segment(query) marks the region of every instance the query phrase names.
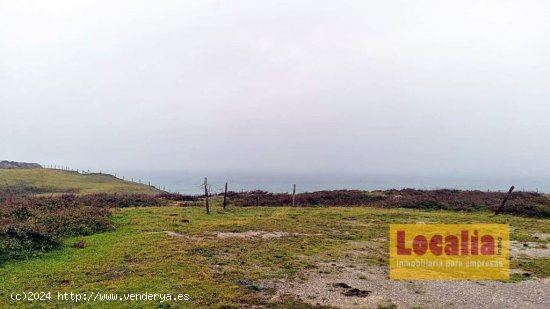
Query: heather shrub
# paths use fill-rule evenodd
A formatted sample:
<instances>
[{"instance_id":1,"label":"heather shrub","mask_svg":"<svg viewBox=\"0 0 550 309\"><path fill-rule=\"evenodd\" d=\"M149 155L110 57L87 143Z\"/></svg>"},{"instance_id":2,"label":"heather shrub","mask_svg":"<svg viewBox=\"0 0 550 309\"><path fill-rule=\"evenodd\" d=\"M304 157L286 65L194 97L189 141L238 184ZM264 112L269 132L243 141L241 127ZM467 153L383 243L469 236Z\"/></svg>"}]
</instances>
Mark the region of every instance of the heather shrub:
<instances>
[{"instance_id":1,"label":"heather shrub","mask_svg":"<svg viewBox=\"0 0 550 309\"><path fill-rule=\"evenodd\" d=\"M47 251L59 247L61 243L58 238L46 233L35 230L29 226L23 226L19 227L11 226L10 227L2 226L0 229L0 264L6 261L14 259L20 259L37 255L37 253Z\"/></svg>"},{"instance_id":2,"label":"heather shrub","mask_svg":"<svg viewBox=\"0 0 550 309\"><path fill-rule=\"evenodd\" d=\"M4 194L0 194L0 263L10 260L31 257L61 246L61 238L69 236L88 235L109 230L113 227L109 221L110 207L119 207L123 205L142 205L151 203L158 204L154 199L147 198L140 196L136 197L122 196L111 197L102 195L86 196L65 195L59 196L39 196Z\"/></svg>"},{"instance_id":3,"label":"heather shrub","mask_svg":"<svg viewBox=\"0 0 550 309\"><path fill-rule=\"evenodd\" d=\"M178 193L163 192L156 195L155 197L158 199L172 201L176 201L189 202L198 201L200 197L196 196L185 195Z\"/></svg>"},{"instance_id":4,"label":"heather shrub","mask_svg":"<svg viewBox=\"0 0 550 309\"><path fill-rule=\"evenodd\" d=\"M9 194L0 192L0 263L13 259L19 259L33 256L60 246L62 237L70 236L87 235L110 230L112 226L109 220L110 208L115 207L136 207L168 205L172 201L195 201L199 198L178 194L164 193L156 196L141 194L103 194L77 195L69 194L54 196L41 196L21 194Z\"/></svg>"},{"instance_id":5,"label":"heather shrub","mask_svg":"<svg viewBox=\"0 0 550 309\"><path fill-rule=\"evenodd\" d=\"M487 192L475 190L468 191L444 189L438 190L427 190L404 189L400 190L379 190L375 191L347 190L321 191L296 194L296 206L359 206L389 208L404 208L428 210L476 211L494 211L500 204L506 195L506 192ZM550 199L542 194L531 192L514 192L504 208L503 213L533 217L550 218ZM289 206L292 202L292 194L284 193L271 193L264 191L257 190L246 192L228 192L228 197L231 204L237 206Z\"/></svg>"}]
</instances>

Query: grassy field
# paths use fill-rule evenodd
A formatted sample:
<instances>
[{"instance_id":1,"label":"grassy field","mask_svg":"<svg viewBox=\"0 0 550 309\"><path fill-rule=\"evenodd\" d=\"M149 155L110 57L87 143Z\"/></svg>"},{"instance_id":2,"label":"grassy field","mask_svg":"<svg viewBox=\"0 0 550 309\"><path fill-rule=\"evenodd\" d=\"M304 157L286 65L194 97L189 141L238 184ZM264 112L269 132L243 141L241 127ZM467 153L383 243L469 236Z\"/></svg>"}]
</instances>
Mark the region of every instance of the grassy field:
<instances>
[{"instance_id":1,"label":"grassy field","mask_svg":"<svg viewBox=\"0 0 550 309\"><path fill-rule=\"evenodd\" d=\"M387 242L383 241L381 249L370 252L368 256L357 256L349 254L355 244L376 239L388 239L388 223L507 223L513 227L512 240L548 243L531 235L538 233L550 233L549 221L505 215L496 217L484 212L466 213L396 209L321 207L296 208L282 207L277 208L259 207L222 209L216 208L208 217L200 207L147 207L137 208L113 209L113 221L116 229L110 232L66 239L63 248L43 255L38 259L8 262L0 267L0 308L39 308L159 308L250 308L254 304L270 308L310 308L314 306L290 297L273 297L275 290L268 283L280 280L300 280L304 271L318 268L320 263L344 261L349 264L388 265ZM190 301L171 302L149 301L57 302L57 292L93 292L108 293L180 293L189 295ZM525 258L513 262L513 266L529 272L532 277L549 277L550 262L548 258ZM21 291L52 291L51 302L15 302L10 300L10 293ZM262 231L264 236L241 234L251 231Z\"/></svg>"},{"instance_id":2,"label":"grassy field","mask_svg":"<svg viewBox=\"0 0 550 309\"><path fill-rule=\"evenodd\" d=\"M45 194L50 193L70 193L83 194L106 193L137 194L155 194L160 191L146 185L121 180L110 175L100 175L96 174L90 175L84 175L74 172L46 169L0 169L0 191L8 192Z\"/></svg>"}]
</instances>

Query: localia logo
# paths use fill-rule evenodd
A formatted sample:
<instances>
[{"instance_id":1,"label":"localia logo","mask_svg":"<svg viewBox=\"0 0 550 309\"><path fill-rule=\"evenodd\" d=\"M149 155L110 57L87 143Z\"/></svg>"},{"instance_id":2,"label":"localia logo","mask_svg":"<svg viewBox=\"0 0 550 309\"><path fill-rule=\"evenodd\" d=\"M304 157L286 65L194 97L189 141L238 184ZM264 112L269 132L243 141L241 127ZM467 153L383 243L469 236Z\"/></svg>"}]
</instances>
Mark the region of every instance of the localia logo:
<instances>
[{"instance_id":1,"label":"localia logo","mask_svg":"<svg viewBox=\"0 0 550 309\"><path fill-rule=\"evenodd\" d=\"M509 226L504 224L391 224L390 229L390 279L417 280L461 280L474 279L509 280Z\"/></svg>"}]
</instances>

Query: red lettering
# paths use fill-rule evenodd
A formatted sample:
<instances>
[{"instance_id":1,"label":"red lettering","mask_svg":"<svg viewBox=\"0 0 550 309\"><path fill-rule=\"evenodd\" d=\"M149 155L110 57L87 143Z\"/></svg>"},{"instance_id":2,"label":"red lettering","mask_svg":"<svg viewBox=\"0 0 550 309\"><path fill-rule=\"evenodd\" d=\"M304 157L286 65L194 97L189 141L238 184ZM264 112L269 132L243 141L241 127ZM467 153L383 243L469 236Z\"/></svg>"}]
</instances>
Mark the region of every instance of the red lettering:
<instances>
[{"instance_id":1,"label":"red lettering","mask_svg":"<svg viewBox=\"0 0 550 309\"><path fill-rule=\"evenodd\" d=\"M471 240L471 254L474 255L478 255L478 249L479 251L478 244L478 231L476 230L475 229Z\"/></svg>"},{"instance_id":2,"label":"red lettering","mask_svg":"<svg viewBox=\"0 0 550 309\"><path fill-rule=\"evenodd\" d=\"M469 249L468 243L469 239L469 235L468 231L464 230L461 233L461 253L463 256L467 256L469 253L468 247Z\"/></svg>"},{"instance_id":3,"label":"red lettering","mask_svg":"<svg viewBox=\"0 0 550 309\"><path fill-rule=\"evenodd\" d=\"M480 250L482 255L494 255L495 253L495 242L493 237L489 235L485 235L481 237L481 246Z\"/></svg>"},{"instance_id":4,"label":"red lettering","mask_svg":"<svg viewBox=\"0 0 550 309\"><path fill-rule=\"evenodd\" d=\"M445 253L448 255L459 255L459 239L454 235L450 235L445 237L445 243L446 241L445 249Z\"/></svg>"},{"instance_id":5,"label":"red lettering","mask_svg":"<svg viewBox=\"0 0 550 309\"><path fill-rule=\"evenodd\" d=\"M450 256L456 256L460 255L465 256L470 255L474 256L481 255L495 255L495 240L493 236L489 235L484 235L480 238L478 230L474 230L470 239L469 231L465 230L461 231L460 236L456 235L447 235L443 240L443 236L438 234L434 235L428 240L426 236L422 235L416 235L412 242L412 249L407 247L405 231L401 230L397 232L397 255L412 255L412 251L416 255L420 256L425 255L428 251L435 256L440 256L444 254Z\"/></svg>"},{"instance_id":6,"label":"red lettering","mask_svg":"<svg viewBox=\"0 0 550 309\"><path fill-rule=\"evenodd\" d=\"M406 248L405 239L405 231L397 231L397 254L400 255L411 255L411 250L410 248Z\"/></svg>"},{"instance_id":7,"label":"red lettering","mask_svg":"<svg viewBox=\"0 0 550 309\"><path fill-rule=\"evenodd\" d=\"M422 235L418 235L414 238L413 243L413 249L415 253L415 254L420 255L420 256L425 254L428 248L428 245L426 237Z\"/></svg>"},{"instance_id":8,"label":"red lettering","mask_svg":"<svg viewBox=\"0 0 550 309\"><path fill-rule=\"evenodd\" d=\"M441 255L443 251L442 246L442 236L440 235L435 235L431 238L429 246L430 250L435 256L439 256Z\"/></svg>"}]
</instances>

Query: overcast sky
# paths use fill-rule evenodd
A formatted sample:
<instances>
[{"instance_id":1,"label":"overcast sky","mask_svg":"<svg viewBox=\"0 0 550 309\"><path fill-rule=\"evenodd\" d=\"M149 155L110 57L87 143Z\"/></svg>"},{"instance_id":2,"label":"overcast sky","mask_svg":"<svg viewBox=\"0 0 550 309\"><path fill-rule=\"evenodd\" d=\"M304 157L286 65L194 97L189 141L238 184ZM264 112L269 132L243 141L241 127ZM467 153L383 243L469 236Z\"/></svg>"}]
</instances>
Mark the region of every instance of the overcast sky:
<instances>
[{"instance_id":1,"label":"overcast sky","mask_svg":"<svg viewBox=\"0 0 550 309\"><path fill-rule=\"evenodd\" d=\"M77 168L112 169L327 172L462 175L516 175L550 178L550 2L544 0L446 1L296 1L189 1L26 1L0 0L0 159L63 164Z\"/></svg>"}]
</instances>

